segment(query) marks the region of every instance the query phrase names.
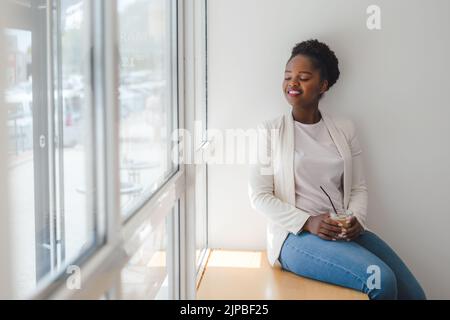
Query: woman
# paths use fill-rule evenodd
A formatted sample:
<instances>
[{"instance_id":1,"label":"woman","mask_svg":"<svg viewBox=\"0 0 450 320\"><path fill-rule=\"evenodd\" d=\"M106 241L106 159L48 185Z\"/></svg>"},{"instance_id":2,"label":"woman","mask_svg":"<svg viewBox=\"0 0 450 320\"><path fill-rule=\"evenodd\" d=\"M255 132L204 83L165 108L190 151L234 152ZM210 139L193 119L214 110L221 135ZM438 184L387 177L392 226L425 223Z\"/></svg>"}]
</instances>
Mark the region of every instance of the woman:
<instances>
[{"instance_id":1,"label":"woman","mask_svg":"<svg viewBox=\"0 0 450 320\"><path fill-rule=\"evenodd\" d=\"M367 190L362 161L361 148L352 121L331 116L319 109L319 102L324 93L335 84L339 77L338 59L327 45L316 40L307 40L296 45L286 66L283 88L286 99L292 107L287 113L273 120L262 123L258 129L263 138L263 149L270 157L269 167L259 164L252 166L249 184L249 190L252 207L265 215L268 219L267 247L269 260L272 265L281 264L282 268L298 275L358 290L367 294L370 299L426 299L423 289L398 255L382 240L366 228ZM347 224L332 219L334 213L348 213Z\"/></svg>"}]
</instances>

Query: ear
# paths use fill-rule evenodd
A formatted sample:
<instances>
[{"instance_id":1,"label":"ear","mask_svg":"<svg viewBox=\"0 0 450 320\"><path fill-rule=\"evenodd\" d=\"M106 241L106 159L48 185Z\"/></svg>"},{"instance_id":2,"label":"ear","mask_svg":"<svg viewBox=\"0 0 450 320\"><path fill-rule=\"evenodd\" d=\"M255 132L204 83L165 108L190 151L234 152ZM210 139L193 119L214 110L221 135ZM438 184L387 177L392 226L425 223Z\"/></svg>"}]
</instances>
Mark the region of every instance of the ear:
<instances>
[{"instance_id":1,"label":"ear","mask_svg":"<svg viewBox=\"0 0 450 320\"><path fill-rule=\"evenodd\" d=\"M322 94L328 90L328 80L324 80L322 83L320 91L321 95Z\"/></svg>"}]
</instances>

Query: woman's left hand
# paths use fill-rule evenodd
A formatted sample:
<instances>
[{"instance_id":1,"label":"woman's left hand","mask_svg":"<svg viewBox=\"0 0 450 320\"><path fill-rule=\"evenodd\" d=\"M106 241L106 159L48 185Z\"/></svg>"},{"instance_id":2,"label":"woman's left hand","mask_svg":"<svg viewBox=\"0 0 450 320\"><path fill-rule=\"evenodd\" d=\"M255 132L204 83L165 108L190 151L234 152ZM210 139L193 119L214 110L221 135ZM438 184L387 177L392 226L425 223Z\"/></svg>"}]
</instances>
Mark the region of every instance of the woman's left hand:
<instances>
[{"instance_id":1,"label":"woman's left hand","mask_svg":"<svg viewBox=\"0 0 450 320\"><path fill-rule=\"evenodd\" d=\"M343 239L347 241L351 241L355 239L362 233L363 229L363 228L359 222L356 218L357 217L352 216L347 220L349 226L346 228L342 228L343 232L342 232L345 236Z\"/></svg>"}]
</instances>

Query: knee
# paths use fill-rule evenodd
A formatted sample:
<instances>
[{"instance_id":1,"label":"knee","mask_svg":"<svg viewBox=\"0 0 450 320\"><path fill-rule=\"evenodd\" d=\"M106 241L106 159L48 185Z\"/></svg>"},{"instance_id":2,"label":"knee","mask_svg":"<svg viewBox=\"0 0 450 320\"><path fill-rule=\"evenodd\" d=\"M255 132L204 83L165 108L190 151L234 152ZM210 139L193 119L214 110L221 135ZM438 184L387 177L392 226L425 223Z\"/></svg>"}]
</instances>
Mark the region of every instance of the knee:
<instances>
[{"instance_id":1,"label":"knee","mask_svg":"<svg viewBox=\"0 0 450 320\"><path fill-rule=\"evenodd\" d=\"M406 298L401 298L404 300L427 300L426 295L422 288L419 288L415 290L408 294Z\"/></svg>"},{"instance_id":2,"label":"knee","mask_svg":"<svg viewBox=\"0 0 450 320\"><path fill-rule=\"evenodd\" d=\"M371 300L394 300L398 298L397 280L395 275L393 271L387 266L379 266L373 274L371 274L367 280L366 286L368 295Z\"/></svg>"},{"instance_id":3,"label":"knee","mask_svg":"<svg viewBox=\"0 0 450 320\"><path fill-rule=\"evenodd\" d=\"M400 289L398 295L398 299L403 300L427 300L426 295L424 291L420 285L416 282L415 285L409 286L407 288L403 288L400 284Z\"/></svg>"}]
</instances>

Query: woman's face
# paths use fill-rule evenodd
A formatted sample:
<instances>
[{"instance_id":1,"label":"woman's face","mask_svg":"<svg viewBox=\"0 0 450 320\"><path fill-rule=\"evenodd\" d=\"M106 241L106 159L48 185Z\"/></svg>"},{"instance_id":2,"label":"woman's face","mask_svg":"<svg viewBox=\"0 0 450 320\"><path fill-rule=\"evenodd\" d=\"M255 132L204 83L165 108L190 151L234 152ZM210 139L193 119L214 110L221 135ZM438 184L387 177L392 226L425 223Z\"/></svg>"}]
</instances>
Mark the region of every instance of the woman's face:
<instances>
[{"instance_id":1,"label":"woman's face","mask_svg":"<svg viewBox=\"0 0 450 320\"><path fill-rule=\"evenodd\" d=\"M288 62L286 66L285 75L283 83L283 88L285 96L291 106L304 107L312 106L318 104L320 94L326 91L328 84L327 80L322 81L319 69L316 69L312 63L309 57L302 55L297 55Z\"/></svg>"}]
</instances>

